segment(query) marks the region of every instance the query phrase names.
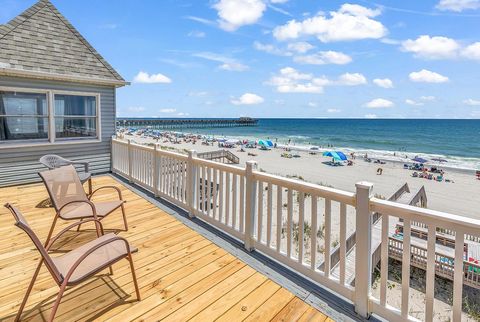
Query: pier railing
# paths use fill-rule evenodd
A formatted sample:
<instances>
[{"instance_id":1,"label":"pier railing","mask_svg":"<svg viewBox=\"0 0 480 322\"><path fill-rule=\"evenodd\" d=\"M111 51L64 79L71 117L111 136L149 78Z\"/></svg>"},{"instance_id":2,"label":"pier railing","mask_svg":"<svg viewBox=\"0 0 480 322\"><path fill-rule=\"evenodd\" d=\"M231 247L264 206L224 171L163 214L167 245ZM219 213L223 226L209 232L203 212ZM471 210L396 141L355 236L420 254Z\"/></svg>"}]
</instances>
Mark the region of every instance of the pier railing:
<instances>
[{"instance_id":1,"label":"pier railing","mask_svg":"<svg viewBox=\"0 0 480 322\"><path fill-rule=\"evenodd\" d=\"M186 210L191 217L197 217L242 242L247 250L260 252L352 303L360 316L368 317L371 313L390 321L421 320L432 321L434 312L435 270L440 264L453 280L453 301L451 317L454 321L460 321L462 313L462 294L464 282L472 272L464 263L464 235L478 236L480 232L480 221L459 216L374 198L372 194L373 186L366 182L357 183L355 192L349 192L265 173L257 170L257 162L249 161L244 168L201 159L192 150L187 155L163 150L157 145L149 147L112 138L112 171ZM410 263L418 260L425 272L425 310L419 313L410 311ZM372 296L372 221L375 213L382 214L381 244L380 293L378 297ZM389 257L401 260L401 305L397 306L389 301ZM454 254L447 262L436 254L436 229L448 229L454 232L456 240ZM419 250L411 246L411 226L414 222L423 224L428 230L427 248ZM390 221L402 219L403 231L401 246L392 244ZM356 231L356 244L354 248L347 247L347 237L352 231ZM333 267L330 256L336 247L339 251L338 265Z\"/></svg>"}]
</instances>

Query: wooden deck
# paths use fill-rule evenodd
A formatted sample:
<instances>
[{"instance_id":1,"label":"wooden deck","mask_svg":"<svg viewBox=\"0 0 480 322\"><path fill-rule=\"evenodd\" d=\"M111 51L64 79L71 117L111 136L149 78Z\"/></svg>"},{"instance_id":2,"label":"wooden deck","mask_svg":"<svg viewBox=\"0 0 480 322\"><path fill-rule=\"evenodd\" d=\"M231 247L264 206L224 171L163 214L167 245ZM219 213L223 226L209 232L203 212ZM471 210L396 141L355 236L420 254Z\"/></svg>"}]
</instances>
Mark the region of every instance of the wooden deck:
<instances>
[{"instance_id":1,"label":"wooden deck","mask_svg":"<svg viewBox=\"0 0 480 322\"><path fill-rule=\"evenodd\" d=\"M144 321L160 320L181 321L187 320L202 321L278 320L293 321L326 321L327 317L285 289L163 211L131 191L109 176L94 178L94 186L113 185L120 187L127 201L126 208L130 230L118 232L140 250L133 257L143 301L136 302L133 284L127 260L114 264L114 276L109 275L107 270L87 281L68 290L61 303L56 318L59 322L76 320L121 321L133 320ZM39 255L24 232L13 225L13 218L3 206L6 201L18 206L41 239L45 239L55 211L46 205L47 194L42 184L0 188L0 290L0 321L13 320L39 259ZM47 319L58 288L44 266L41 271L24 312L23 321L43 321ZM61 252L81 244L95 237L92 227L83 227L81 232L70 231L59 243L56 251ZM120 212L111 214L103 223L106 230L123 228ZM116 197L106 190L98 199ZM60 222L56 231L73 222Z\"/></svg>"}]
</instances>

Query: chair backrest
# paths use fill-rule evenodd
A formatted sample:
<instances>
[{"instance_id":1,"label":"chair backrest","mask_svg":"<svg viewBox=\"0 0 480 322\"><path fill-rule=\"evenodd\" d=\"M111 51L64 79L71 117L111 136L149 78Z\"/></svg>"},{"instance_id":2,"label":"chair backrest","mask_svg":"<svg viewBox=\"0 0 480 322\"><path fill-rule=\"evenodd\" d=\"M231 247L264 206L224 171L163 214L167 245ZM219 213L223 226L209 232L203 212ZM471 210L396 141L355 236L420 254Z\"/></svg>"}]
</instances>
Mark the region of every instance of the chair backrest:
<instances>
[{"instance_id":1,"label":"chair backrest","mask_svg":"<svg viewBox=\"0 0 480 322\"><path fill-rule=\"evenodd\" d=\"M45 155L40 158L39 161L41 163L50 169L53 169L61 167L70 164L70 160L68 160L57 155L51 154L47 155Z\"/></svg>"},{"instance_id":2,"label":"chair backrest","mask_svg":"<svg viewBox=\"0 0 480 322\"><path fill-rule=\"evenodd\" d=\"M37 236L30 227L28 223L24 217L17 208L8 203L4 205L7 209L9 209L15 219L15 225L21 229L27 234L34 244L37 249L40 253L44 261L47 268L59 285L63 281L63 277L57 268L49 255L47 251Z\"/></svg>"},{"instance_id":3,"label":"chair backrest","mask_svg":"<svg viewBox=\"0 0 480 322\"><path fill-rule=\"evenodd\" d=\"M87 196L76 171L72 165L68 165L56 169L44 171L39 173L46 187L55 209L58 211L61 208L66 204L73 201L84 201L88 200Z\"/></svg>"}]
</instances>

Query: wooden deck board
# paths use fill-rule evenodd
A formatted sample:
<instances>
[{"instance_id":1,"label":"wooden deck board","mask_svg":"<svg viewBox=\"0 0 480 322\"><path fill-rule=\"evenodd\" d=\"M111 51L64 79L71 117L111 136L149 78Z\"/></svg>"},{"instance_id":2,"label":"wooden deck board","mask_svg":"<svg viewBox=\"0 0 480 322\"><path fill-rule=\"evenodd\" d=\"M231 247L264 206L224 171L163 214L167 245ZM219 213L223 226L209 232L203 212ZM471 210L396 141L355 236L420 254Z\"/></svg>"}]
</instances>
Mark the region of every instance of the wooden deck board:
<instances>
[{"instance_id":1,"label":"wooden deck board","mask_svg":"<svg viewBox=\"0 0 480 322\"><path fill-rule=\"evenodd\" d=\"M67 290L57 313L57 320L92 320L105 321L136 320L143 321L158 320L185 321L189 319L200 321L209 321L217 318L234 321L259 317L280 320L297 320L303 318L320 317L324 315L260 273L127 188L109 176L94 177L94 187L112 185L119 187L127 201L126 208L130 231L123 231L123 221L119 210L109 216L102 222L106 231L116 231L139 249L133 256L138 281L143 301L136 301L128 261L122 261L114 265L114 276L109 275L106 269L95 277ZM13 225L13 218L5 208L1 206L0 213L0 291L0 320L12 321L15 315L38 262L39 254L27 236ZM31 184L0 189L0 203L10 202L19 208L41 240L45 240L55 212L48 205L48 196L42 184ZM46 269L42 268L23 315L24 321L43 321L48 318L58 288ZM73 231L66 234L55 247L55 252L67 251L96 237L92 224L85 224L80 233ZM115 197L115 192L106 190L95 200L107 200ZM57 225L56 232L72 223L60 220Z\"/></svg>"}]
</instances>

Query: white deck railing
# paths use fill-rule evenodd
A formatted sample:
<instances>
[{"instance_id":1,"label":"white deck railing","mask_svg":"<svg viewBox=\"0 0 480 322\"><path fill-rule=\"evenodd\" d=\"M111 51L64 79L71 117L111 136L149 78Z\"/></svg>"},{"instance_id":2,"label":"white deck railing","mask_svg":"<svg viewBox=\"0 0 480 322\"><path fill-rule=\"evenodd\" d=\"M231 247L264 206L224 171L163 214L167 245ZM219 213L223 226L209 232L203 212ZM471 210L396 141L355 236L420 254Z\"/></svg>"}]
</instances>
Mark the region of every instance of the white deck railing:
<instances>
[{"instance_id":1,"label":"white deck railing","mask_svg":"<svg viewBox=\"0 0 480 322\"><path fill-rule=\"evenodd\" d=\"M428 246L420 255L426 269L425 309L421 318L432 322L434 310L435 267L439 257L435 253L437 228L447 229L455 233L456 243L453 271L453 302L452 321L460 321L462 312L462 297L463 281L469 273L464 268L464 235L478 236L480 232L480 221L463 217L372 198L372 185L368 183L358 183L353 193L260 172L252 160L243 168L214 162L198 158L193 150L188 155L162 150L157 146L149 147L112 139L112 171L145 188L186 210L192 217L196 216L226 233L242 241L248 250L257 250L341 296L355 305L356 312L362 316L374 314L391 321L416 320L410 313L409 304L410 260L416 260L416 248L411 245L411 223L421 223L428 228ZM401 307L389 305L387 298L388 257L390 237L389 220L403 219ZM381 267L379 299L372 296L372 218L374 213L382 213L381 253ZM347 253L346 235L356 230L356 246ZM330 254L337 245L340 249L338 264L332 267Z\"/></svg>"}]
</instances>

